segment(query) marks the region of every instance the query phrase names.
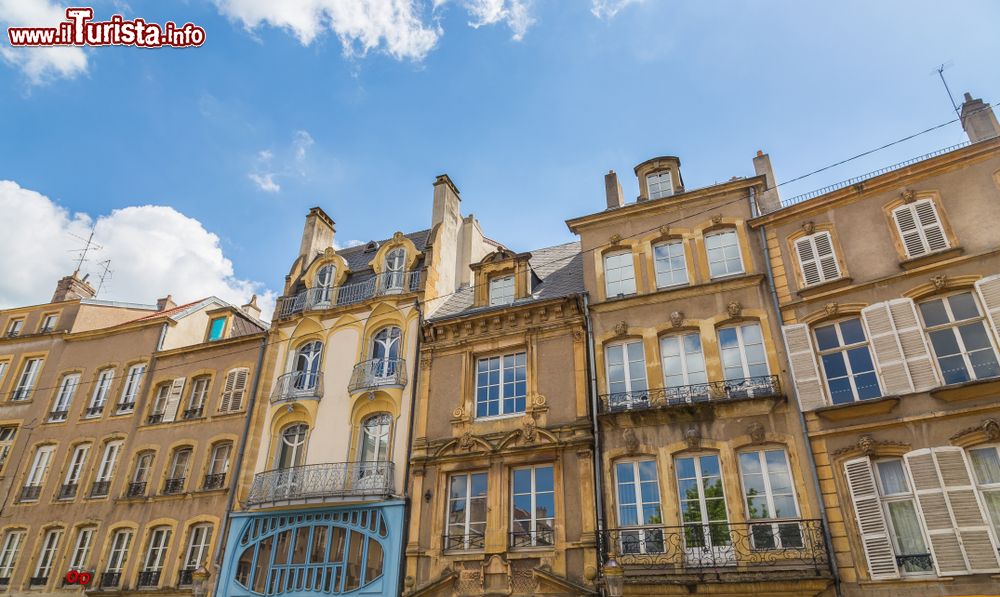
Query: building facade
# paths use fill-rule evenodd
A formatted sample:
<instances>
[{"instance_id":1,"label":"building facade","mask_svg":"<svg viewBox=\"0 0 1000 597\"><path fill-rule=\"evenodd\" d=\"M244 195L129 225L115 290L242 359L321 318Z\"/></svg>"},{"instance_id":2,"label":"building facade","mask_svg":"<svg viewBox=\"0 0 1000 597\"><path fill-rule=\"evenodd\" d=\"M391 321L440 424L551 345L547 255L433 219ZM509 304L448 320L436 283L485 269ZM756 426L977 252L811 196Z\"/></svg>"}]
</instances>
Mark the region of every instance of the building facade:
<instances>
[{"instance_id":1,"label":"building facade","mask_svg":"<svg viewBox=\"0 0 1000 597\"><path fill-rule=\"evenodd\" d=\"M1000 237L990 223L1000 218L1000 130L992 110L967 94L961 116L970 141L961 146L892 167L887 171L820 194L765 203L751 227L766 236L788 351L831 530L842 592L846 595L959 595L996 593L1000 523L1000 352Z\"/></svg>"},{"instance_id":2,"label":"building facade","mask_svg":"<svg viewBox=\"0 0 1000 597\"><path fill-rule=\"evenodd\" d=\"M594 468L593 440L587 389L587 341L579 247L577 242L521 254L499 247L472 266L472 282L451 296L424 326L410 482L411 507L405 588L407 596L536 595L596 595L597 557L593 479Z\"/></svg>"},{"instance_id":3,"label":"building facade","mask_svg":"<svg viewBox=\"0 0 1000 597\"><path fill-rule=\"evenodd\" d=\"M471 263L492 249L473 217L462 218L458 190L445 174L435 181L431 228L341 250L333 249L334 223L319 207L307 216L299 254L292 266L271 327L265 377L248 445L246 470L230 525L224 561L219 572L218 594L229 596L319 593L393 596L400 594L405 521L406 482L421 319L455 290Z\"/></svg>"},{"instance_id":4,"label":"building facade","mask_svg":"<svg viewBox=\"0 0 1000 597\"><path fill-rule=\"evenodd\" d=\"M93 288L75 274L60 281L51 303L0 311L0 400L3 507L0 513L0 581L5 593L17 595L75 592L125 594L156 589L163 594L190 595L196 583L196 569L210 566L228 504L231 468L241 444L252 383L263 348L264 329L254 302L239 310L214 297L177 307L168 297L151 306L95 301Z\"/></svg>"}]
</instances>

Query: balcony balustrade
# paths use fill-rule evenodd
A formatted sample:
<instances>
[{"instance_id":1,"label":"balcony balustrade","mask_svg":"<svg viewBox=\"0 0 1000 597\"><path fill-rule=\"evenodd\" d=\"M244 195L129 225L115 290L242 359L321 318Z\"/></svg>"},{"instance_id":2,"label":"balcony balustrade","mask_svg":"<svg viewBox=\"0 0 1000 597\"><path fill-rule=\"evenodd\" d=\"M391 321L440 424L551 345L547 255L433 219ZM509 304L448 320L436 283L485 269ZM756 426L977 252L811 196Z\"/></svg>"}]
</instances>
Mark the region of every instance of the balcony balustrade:
<instances>
[{"instance_id":1,"label":"balcony balustrade","mask_svg":"<svg viewBox=\"0 0 1000 597\"><path fill-rule=\"evenodd\" d=\"M179 571L178 580L178 587L188 587L194 585L193 578L193 574L195 571L195 569L183 569Z\"/></svg>"},{"instance_id":2,"label":"balcony balustrade","mask_svg":"<svg viewBox=\"0 0 1000 597\"><path fill-rule=\"evenodd\" d=\"M29 579L29 587L36 587L45 586L48 584L49 576L36 576Z\"/></svg>"},{"instance_id":3,"label":"balcony balustrade","mask_svg":"<svg viewBox=\"0 0 1000 597\"><path fill-rule=\"evenodd\" d=\"M482 550L485 545L485 534L482 532L471 530L467 533L446 534L443 538L443 543L445 551Z\"/></svg>"},{"instance_id":4,"label":"balcony balustrade","mask_svg":"<svg viewBox=\"0 0 1000 597\"><path fill-rule=\"evenodd\" d=\"M147 483L145 482L131 482L128 486L126 492L126 497L132 498L135 497L141 497L145 495Z\"/></svg>"},{"instance_id":5,"label":"balcony balustrade","mask_svg":"<svg viewBox=\"0 0 1000 597\"><path fill-rule=\"evenodd\" d=\"M183 411L182 418L186 420L201 418L203 415L204 408L203 407L196 407L187 409Z\"/></svg>"},{"instance_id":6,"label":"balcony balustrade","mask_svg":"<svg viewBox=\"0 0 1000 597\"><path fill-rule=\"evenodd\" d=\"M323 381L321 372L299 371L286 373L278 377L271 395L271 404L282 402L298 400L319 400L323 394Z\"/></svg>"},{"instance_id":7,"label":"balcony balustrade","mask_svg":"<svg viewBox=\"0 0 1000 597\"><path fill-rule=\"evenodd\" d=\"M355 366L348 387L349 392L354 392L373 389L381 387L401 387L406 385L407 376L405 359L371 359L359 363Z\"/></svg>"},{"instance_id":8,"label":"balcony balustrade","mask_svg":"<svg viewBox=\"0 0 1000 597\"><path fill-rule=\"evenodd\" d=\"M149 588L158 586L160 578L161 572L157 570L155 571L140 571L138 577L136 584L138 588Z\"/></svg>"},{"instance_id":9,"label":"balcony balustrade","mask_svg":"<svg viewBox=\"0 0 1000 597\"><path fill-rule=\"evenodd\" d=\"M56 499L65 500L72 499L76 496L78 488L78 483L68 483L61 485Z\"/></svg>"},{"instance_id":10,"label":"balcony balustrade","mask_svg":"<svg viewBox=\"0 0 1000 597\"><path fill-rule=\"evenodd\" d=\"M225 485L225 481L226 473L217 473L215 474L206 474L203 481L202 490L208 491L209 490L222 489Z\"/></svg>"},{"instance_id":11,"label":"balcony balustrade","mask_svg":"<svg viewBox=\"0 0 1000 597\"><path fill-rule=\"evenodd\" d=\"M101 574L98 585L100 589L118 589L122 576L121 572L105 572Z\"/></svg>"},{"instance_id":12,"label":"balcony balustrade","mask_svg":"<svg viewBox=\"0 0 1000 597\"><path fill-rule=\"evenodd\" d=\"M48 418L48 422L61 422L66 420L68 416L68 410L55 410L50 412Z\"/></svg>"},{"instance_id":13,"label":"balcony balustrade","mask_svg":"<svg viewBox=\"0 0 1000 597\"><path fill-rule=\"evenodd\" d=\"M41 490L41 485L24 485L21 490L18 501L22 502L33 501L38 501Z\"/></svg>"},{"instance_id":14,"label":"balcony balustrade","mask_svg":"<svg viewBox=\"0 0 1000 597\"><path fill-rule=\"evenodd\" d=\"M678 405L717 402L730 400L776 396L781 394L779 377L775 375L769 375L718 381L711 381L706 383L650 389L639 391L604 394L600 396L600 413L608 413L665 408Z\"/></svg>"},{"instance_id":15,"label":"balcony balustrade","mask_svg":"<svg viewBox=\"0 0 1000 597\"><path fill-rule=\"evenodd\" d=\"M318 500L334 498L385 497L392 495L394 484L394 464L390 462L367 461L305 465L268 471L256 474L247 499L248 505L257 506L279 502Z\"/></svg>"},{"instance_id":16,"label":"balcony balustrade","mask_svg":"<svg viewBox=\"0 0 1000 597\"><path fill-rule=\"evenodd\" d=\"M178 478L169 478L165 480L162 493L166 495L171 495L183 492L186 478L184 477L180 477Z\"/></svg>"},{"instance_id":17,"label":"balcony balustrade","mask_svg":"<svg viewBox=\"0 0 1000 597\"><path fill-rule=\"evenodd\" d=\"M294 295L279 298L276 308L279 318L287 317L305 311L326 309L359 303L375 297L415 291L419 290L422 276L420 271L410 271L408 272L389 272L375 275L365 280L340 286L311 288Z\"/></svg>"},{"instance_id":18,"label":"balcony balustrade","mask_svg":"<svg viewBox=\"0 0 1000 597\"><path fill-rule=\"evenodd\" d=\"M109 493L111 481L109 480L99 480L93 482L90 493L90 498L95 498L106 497Z\"/></svg>"}]
</instances>

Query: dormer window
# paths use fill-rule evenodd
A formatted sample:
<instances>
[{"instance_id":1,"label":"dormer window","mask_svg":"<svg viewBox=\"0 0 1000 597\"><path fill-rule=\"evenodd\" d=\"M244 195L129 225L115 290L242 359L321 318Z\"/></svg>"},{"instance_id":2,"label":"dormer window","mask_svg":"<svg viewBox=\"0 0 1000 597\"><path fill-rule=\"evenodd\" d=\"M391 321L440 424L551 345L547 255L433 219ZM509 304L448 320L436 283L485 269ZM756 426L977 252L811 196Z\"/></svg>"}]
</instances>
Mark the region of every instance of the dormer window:
<instances>
[{"instance_id":1,"label":"dormer window","mask_svg":"<svg viewBox=\"0 0 1000 597\"><path fill-rule=\"evenodd\" d=\"M21 319L13 319L9 322L6 334L9 337L14 337L19 336L23 328L24 320L23 318Z\"/></svg>"},{"instance_id":2,"label":"dormer window","mask_svg":"<svg viewBox=\"0 0 1000 597\"><path fill-rule=\"evenodd\" d=\"M672 174L670 170L667 170L649 174L646 179L649 199L656 199L670 196L674 193L673 186Z\"/></svg>"},{"instance_id":3,"label":"dormer window","mask_svg":"<svg viewBox=\"0 0 1000 597\"><path fill-rule=\"evenodd\" d=\"M510 304L514 301L515 290L514 277L513 275L495 277L490 280L489 297L489 302L490 306Z\"/></svg>"},{"instance_id":4,"label":"dormer window","mask_svg":"<svg viewBox=\"0 0 1000 597\"><path fill-rule=\"evenodd\" d=\"M402 289L404 285L406 254L405 248L397 248L392 250L387 254L385 263L384 290L398 290Z\"/></svg>"},{"instance_id":5,"label":"dormer window","mask_svg":"<svg viewBox=\"0 0 1000 597\"><path fill-rule=\"evenodd\" d=\"M227 317L223 316L211 318L208 341L216 341L222 339L224 335L226 326Z\"/></svg>"},{"instance_id":6,"label":"dormer window","mask_svg":"<svg viewBox=\"0 0 1000 597\"><path fill-rule=\"evenodd\" d=\"M57 322L58 318L58 314L46 314L43 318L40 328L40 332L44 333L53 331Z\"/></svg>"}]
</instances>

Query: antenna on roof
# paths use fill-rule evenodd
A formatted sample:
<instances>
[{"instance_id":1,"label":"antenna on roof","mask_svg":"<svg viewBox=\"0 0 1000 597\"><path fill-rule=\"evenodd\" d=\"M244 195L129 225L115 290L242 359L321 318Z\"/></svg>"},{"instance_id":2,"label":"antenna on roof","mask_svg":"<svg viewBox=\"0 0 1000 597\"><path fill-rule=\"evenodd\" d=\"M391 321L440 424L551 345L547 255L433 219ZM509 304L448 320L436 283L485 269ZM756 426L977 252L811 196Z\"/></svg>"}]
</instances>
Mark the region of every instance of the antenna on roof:
<instances>
[{"instance_id":1,"label":"antenna on roof","mask_svg":"<svg viewBox=\"0 0 1000 597\"><path fill-rule=\"evenodd\" d=\"M84 247L80 249L74 249L71 251L78 251L79 255L77 259L77 264L74 273L79 273L84 262L86 261L87 254L92 250L101 250L103 247L95 242L93 240L96 228L96 223L87 238L82 237L72 233L67 233L85 243Z\"/></svg>"},{"instance_id":2,"label":"antenna on roof","mask_svg":"<svg viewBox=\"0 0 1000 597\"><path fill-rule=\"evenodd\" d=\"M108 259L98 264L103 266L103 270L99 277L99 284L95 293L95 297L99 294L101 290L104 285L106 278L113 277L113 272L110 268L111 259Z\"/></svg>"},{"instance_id":3,"label":"antenna on roof","mask_svg":"<svg viewBox=\"0 0 1000 597\"><path fill-rule=\"evenodd\" d=\"M960 114L960 110L951 93L943 74L944 70L953 66L953 61L949 61L944 63L933 69L931 74L936 72L939 76L944 86L950 101L956 114Z\"/></svg>"}]
</instances>

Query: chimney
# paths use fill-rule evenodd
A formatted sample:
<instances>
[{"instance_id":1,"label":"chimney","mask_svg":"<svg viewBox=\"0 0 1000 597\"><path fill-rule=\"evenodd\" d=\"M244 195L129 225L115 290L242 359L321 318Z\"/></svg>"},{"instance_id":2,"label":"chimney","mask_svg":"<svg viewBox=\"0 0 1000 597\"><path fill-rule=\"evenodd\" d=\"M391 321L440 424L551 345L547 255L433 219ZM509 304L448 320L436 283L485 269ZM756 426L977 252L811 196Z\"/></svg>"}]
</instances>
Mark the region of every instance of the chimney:
<instances>
[{"instance_id":1,"label":"chimney","mask_svg":"<svg viewBox=\"0 0 1000 597\"><path fill-rule=\"evenodd\" d=\"M305 269L316 255L333 246L335 231L335 222L319 207L312 207L307 215L303 232L300 248L300 257L304 257L302 268Z\"/></svg>"},{"instance_id":2,"label":"chimney","mask_svg":"<svg viewBox=\"0 0 1000 597\"><path fill-rule=\"evenodd\" d=\"M604 177L606 194L607 208L610 209L621 207L624 205L623 192L617 176L614 170L610 170Z\"/></svg>"},{"instance_id":3,"label":"chimney","mask_svg":"<svg viewBox=\"0 0 1000 597\"><path fill-rule=\"evenodd\" d=\"M253 319L260 320L261 310L257 303L257 295L254 293L248 303L241 306L241 310L248 316Z\"/></svg>"},{"instance_id":4,"label":"chimney","mask_svg":"<svg viewBox=\"0 0 1000 597\"><path fill-rule=\"evenodd\" d=\"M83 299L93 298L96 294L95 289L86 281L89 276L79 277L79 272L74 270L73 274L66 276L59 280L51 301L52 303Z\"/></svg>"},{"instance_id":5,"label":"chimney","mask_svg":"<svg viewBox=\"0 0 1000 597\"><path fill-rule=\"evenodd\" d=\"M171 309L177 306L173 300L171 295L169 294L165 297L157 299L157 311L163 311Z\"/></svg>"},{"instance_id":6,"label":"chimney","mask_svg":"<svg viewBox=\"0 0 1000 597\"><path fill-rule=\"evenodd\" d=\"M769 156L761 150L758 150L756 155L753 159L753 163L756 175L765 177L765 190L757 196L757 202L761 215L775 211L781 207L780 198L775 179L774 173Z\"/></svg>"},{"instance_id":7,"label":"chimney","mask_svg":"<svg viewBox=\"0 0 1000 597\"><path fill-rule=\"evenodd\" d=\"M431 227L436 226L444 221L446 218L453 221L457 221L461 220L460 209L460 192L447 174L437 175L434 185L434 190Z\"/></svg>"},{"instance_id":8,"label":"chimney","mask_svg":"<svg viewBox=\"0 0 1000 597\"><path fill-rule=\"evenodd\" d=\"M964 96L964 101L961 107L960 115L963 128L966 132L970 141L974 143L995 137L1000 135L1000 125L995 114L989 104L984 103L980 98L973 99L970 93L966 92Z\"/></svg>"}]
</instances>

